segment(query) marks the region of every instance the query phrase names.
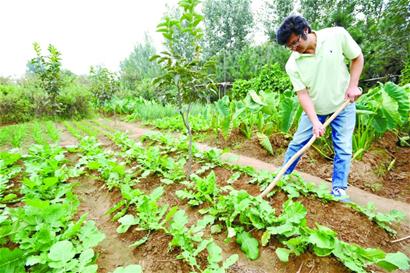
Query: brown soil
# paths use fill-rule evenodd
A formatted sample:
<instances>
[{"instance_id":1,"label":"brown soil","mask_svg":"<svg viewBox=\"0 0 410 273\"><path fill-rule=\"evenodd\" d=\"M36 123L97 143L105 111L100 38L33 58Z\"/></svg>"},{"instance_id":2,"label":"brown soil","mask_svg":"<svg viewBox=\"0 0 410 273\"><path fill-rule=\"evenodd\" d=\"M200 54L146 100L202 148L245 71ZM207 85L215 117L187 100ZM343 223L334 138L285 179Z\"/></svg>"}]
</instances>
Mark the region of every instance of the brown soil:
<instances>
[{"instance_id":1,"label":"brown soil","mask_svg":"<svg viewBox=\"0 0 410 273\"><path fill-rule=\"evenodd\" d=\"M77 139L70 133L67 130L63 124L57 124L56 122L56 126L60 134L60 139L59 144L62 146L67 146L74 145L78 143Z\"/></svg>"},{"instance_id":2,"label":"brown soil","mask_svg":"<svg viewBox=\"0 0 410 273\"><path fill-rule=\"evenodd\" d=\"M362 160L353 160L349 177L350 184L380 196L408 203L410 203L410 148L396 146L398 138L392 133L386 133L384 137L376 142L368 152L364 156ZM249 140L242 135L239 130L235 130L230 137L226 141L221 135L217 138L211 134L206 141L209 145L217 147L222 149L228 147L234 152L243 155L256 158L260 160L280 166L282 165L285 151L291 139L283 135L279 134L270 136L270 140L275 154L271 155L261 147L256 136ZM324 180L331 181L333 166L333 162L322 157L312 146L298 164L297 170L319 177ZM389 166L394 160L394 163L389 170Z\"/></svg>"},{"instance_id":3,"label":"brown soil","mask_svg":"<svg viewBox=\"0 0 410 273\"><path fill-rule=\"evenodd\" d=\"M147 242L134 250L127 248L130 244L148 234L134 230L120 236L115 231L118 225L110 221L109 216L104 215L105 211L113 206L119 199L119 193L111 193L106 190L101 182L86 178L76 190L80 197L82 212L89 212L89 218L95 219L99 228L106 234L107 238L100 247L101 253L98 262L101 272L108 272L117 266L137 263L143 266L145 272L190 272L190 268L185 263L175 258L180 252L176 249L168 252L168 245L170 237L160 232L151 233ZM340 203L333 203L325 204L320 201L310 197L298 198L308 210L307 222L310 227L314 227L316 222L331 228L337 232L340 239L350 243L356 243L365 247L379 247L384 250L391 252L400 250L410 255L409 245L404 242L393 244L389 242L393 239L387 233L362 215L351 210ZM350 272L338 261L332 257L318 257L309 252L297 257L291 256L289 263L280 262L273 251L281 245L273 239L268 246L260 248L261 253L260 258L255 261L251 261L245 257L235 242L225 243L225 232L214 236L215 241L223 248L225 257L235 253L240 255L240 261L232 267L228 272L297 272L302 264L301 273L315 272L322 273ZM150 175L135 186L148 193L160 185L166 189L160 203L172 206L176 205L186 210L191 219L198 217L198 213L193 209L188 208L184 202L178 200L175 195L175 191L184 187L178 184L163 185L158 177ZM244 189L254 196L260 192L257 186L248 184L249 177L242 175L233 185L236 189ZM232 172L217 166L214 170L218 178L218 184L225 185ZM272 205L280 214L281 205L286 199L285 194L279 193L270 199ZM398 226L398 238L407 235L410 231L407 226ZM146 130L135 132L135 125L130 125L134 130L128 134L135 138L141 135ZM101 139L106 147L112 147L108 139ZM254 236L259 239L261 235L254 231ZM372 272L385 272L374 268ZM251 151L256 151L256 145ZM202 262L207 257L201 257ZM267 158L274 158L266 154ZM196 164L195 169L200 166Z\"/></svg>"},{"instance_id":4,"label":"brown soil","mask_svg":"<svg viewBox=\"0 0 410 273\"><path fill-rule=\"evenodd\" d=\"M117 267L137 263L138 259L133 254L129 246L133 241L122 238L116 231L118 224L111 221L111 217L105 212L115 205L114 199L120 199L120 195L111 193L105 188L103 184L91 178L86 178L84 177L79 179L80 184L75 188L75 192L79 198L80 202L79 214L88 213L88 219L94 220L98 229L104 233L106 237L99 245L97 248L99 255L97 262L99 268L98 272L104 273L107 272L112 272Z\"/></svg>"}]
</instances>

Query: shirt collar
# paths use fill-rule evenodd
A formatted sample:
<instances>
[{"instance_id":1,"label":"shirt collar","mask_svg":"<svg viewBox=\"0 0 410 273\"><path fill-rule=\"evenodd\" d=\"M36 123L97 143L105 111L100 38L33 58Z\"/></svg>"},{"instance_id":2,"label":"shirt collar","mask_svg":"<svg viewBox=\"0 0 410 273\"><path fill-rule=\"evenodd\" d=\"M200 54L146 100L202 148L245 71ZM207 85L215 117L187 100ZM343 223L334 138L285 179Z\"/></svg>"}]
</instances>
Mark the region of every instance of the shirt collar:
<instances>
[{"instance_id":1,"label":"shirt collar","mask_svg":"<svg viewBox=\"0 0 410 273\"><path fill-rule=\"evenodd\" d=\"M292 52L293 57L296 59L300 58L301 57L313 56L317 55L317 54L321 48L322 44L324 40L320 32L312 30L313 31L311 32L316 34L316 45L315 54L302 54L296 51Z\"/></svg>"}]
</instances>

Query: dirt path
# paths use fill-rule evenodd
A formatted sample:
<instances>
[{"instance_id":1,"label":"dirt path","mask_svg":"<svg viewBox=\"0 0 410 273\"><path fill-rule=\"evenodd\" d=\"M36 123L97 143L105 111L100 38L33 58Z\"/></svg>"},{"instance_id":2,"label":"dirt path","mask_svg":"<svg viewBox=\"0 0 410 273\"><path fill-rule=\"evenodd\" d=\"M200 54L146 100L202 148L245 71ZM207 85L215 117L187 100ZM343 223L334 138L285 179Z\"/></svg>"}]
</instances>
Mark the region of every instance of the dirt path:
<instances>
[{"instance_id":1,"label":"dirt path","mask_svg":"<svg viewBox=\"0 0 410 273\"><path fill-rule=\"evenodd\" d=\"M115 204L112 200L113 194L107 191L103 184L96 182L93 178L81 177L79 186L74 188L75 194L79 197L80 203L79 211L81 214L88 213L88 219L94 220L98 229L104 233L106 237L97 247L98 252L100 255L97 261L99 268L98 272L102 273L109 272L113 272L116 267L138 263L137 259L133 254L132 249L128 246L134 242L132 242L120 237L116 231L117 223L111 221L111 217L105 214L107 210L113 207Z\"/></svg>"},{"instance_id":2,"label":"dirt path","mask_svg":"<svg viewBox=\"0 0 410 273\"><path fill-rule=\"evenodd\" d=\"M394 209L401 211L406 214L406 224L410 224L410 204L378 196L350 185L348 192L350 199L354 202L365 207L370 202L374 203L377 210L381 212L388 212ZM233 153L227 153L223 155L223 159L228 163L244 166L251 166L259 170L275 171L278 167L271 163L267 163L263 161L253 158ZM99 122L107 124L112 128L128 132L129 136L135 139L148 132L152 132L153 130L137 127L135 123L128 123L116 120L99 119ZM319 185L319 184L323 183L328 186L329 190L332 184L318 177L302 172L298 172L305 180ZM214 148L207 145L196 143L196 144L200 150L205 151Z\"/></svg>"},{"instance_id":3,"label":"dirt path","mask_svg":"<svg viewBox=\"0 0 410 273\"><path fill-rule=\"evenodd\" d=\"M105 234L105 239L98 245L97 250L99 254L97 261L99 273L113 272L118 267L138 263L137 259L129 245L134 242L121 237L116 231L117 224L111 221L111 217L104 213L115 205L115 195L107 190L102 183L91 177L87 176L83 176L72 182L80 182L74 189L74 193L78 196L80 203L78 214L81 215L87 212L88 216L87 219L95 221L97 228ZM58 124L57 127L60 133L60 145L67 146L78 144L77 139L70 134L62 124Z\"/></svg>"}]
</instances>

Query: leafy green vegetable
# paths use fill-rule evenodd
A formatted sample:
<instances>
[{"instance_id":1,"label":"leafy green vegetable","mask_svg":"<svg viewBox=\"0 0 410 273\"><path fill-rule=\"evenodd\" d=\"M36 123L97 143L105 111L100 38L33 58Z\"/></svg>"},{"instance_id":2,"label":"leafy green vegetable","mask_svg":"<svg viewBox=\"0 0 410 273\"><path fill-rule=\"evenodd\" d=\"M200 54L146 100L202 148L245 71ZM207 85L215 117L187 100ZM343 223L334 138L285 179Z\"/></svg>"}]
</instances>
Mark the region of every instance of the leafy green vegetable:
<instances>
[{"instance_id":1,"label":"leafy green vegetable","mask_svg":"<svg viewBox=\"0 0 410 273\"><path fill-rule=\"evenodd\" d=\"M259 256L259 251L258 242L249 232L243 231L242 232L236 234L236 242L241 246L241 250L245 253L248 258L252 260L256 260Z\"/></svg>"}]
</instances>

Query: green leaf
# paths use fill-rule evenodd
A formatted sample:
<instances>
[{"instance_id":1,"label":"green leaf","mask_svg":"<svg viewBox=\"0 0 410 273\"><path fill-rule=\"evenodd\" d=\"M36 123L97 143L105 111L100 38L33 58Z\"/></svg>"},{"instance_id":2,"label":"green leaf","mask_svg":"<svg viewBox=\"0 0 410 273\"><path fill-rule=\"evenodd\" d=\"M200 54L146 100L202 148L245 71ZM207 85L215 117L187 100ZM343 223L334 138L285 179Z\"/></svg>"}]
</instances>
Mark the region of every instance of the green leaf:
<instances>
[{"instance_id":1,"label":"green leaf","mask_svg":"<svg viewBox=\"0 0 410 273\"><path fill-rule=\"evenodd\" d=\"M219 224L214 224L216 225L212 225L211 228L211 234L216 234L221 233L222 230L222 226Z\"/></svg>"},{"instance_id":2,"label":"green leaf","mask_svg":"<svg viewBox=\"0 0 410 273\"><path fill-rule=\"evenodd\" d=\"M87 215L88 214L83 214L78 221L73 224L72 222L62 236L63 239L68 239L72 237L80 232L82 224L86 221Z\"/></svg>"},{"instance_id":3,"label":"green leaf","mask_svg":"<svg viewBox=\"0 0 410 273\"><path fill-rule=\"evenodd\" d=\"M271 234L267 229L263 234L261 238L261 242L262 246L266 246L269 242L270 240Z\"/></svg>"},{"instance_id":4,"label":"green leaf","mask_svg":"<svg viewBox=\"0 0 410 273\"><path fill-rule=\"evenodd\" d=\"M289 260L290 250L283 248L277 248L275 251L275 252L278 257L280 261L284 262L288 262Z\"/></svg>"},{"instance_id":5,"label":"green leaf","mask_svg":"<svg viewBox=\"0 0 410 273\"><path fill-rule=\"evenodd\" d=\"M178 210L173 217L172 221L171 228L175 230L182 230L188 222L188 218L184 210Z\"/></svg>"},{"instance_id":6,"label":"green leaf","mask_svg":"<svg viewBox=\"0 0 410 273\"><path fill-rule=\"evenodd\" d=\"M241 176L241 172L234 172L236 173L232 174L230 178L228 179L227 184L232 184Z\"/></svg>"},{"instance_id":7,"label":"green leaf","mask_svg":"<svg viewBox=\"0 0 410 273\"><path fill-rule=\"evenodd\" d=\"M88 221L82 228L80 234L79 233L79 238L82 242L84 248L91 248L97 246L101 241L105 239L105 234L99 231L95 225L96 224L92 221Z\"/></svg>"},{"instance_id":8,"label":"green leaf","mask_svg":"<svg viewBox=\"0 0 410 273\"><path fill-rule=\"evenodd\" d=\"M131 248L136 248L145 243L149 238L149 236L144 236L144 237L139 240L138 240L129 246Z\"/></svg>"},{"instance_id":9,"label":"green leaf","mask_svg":"<svg viewBox=\"0 0 410 273\"><path fill-rule=\"evenodd\" d=\"M259 249L258 242L249 232L243 231L242 232L236 235L236 242L241 246L241 250L245 253L248 258L252 260L256 260L258 258L259 254Z\"/></svg>"},{"instance_id":10,"label":"green leaf","mask_svg":"<svg viewBox=\"0 0 410 273\"><path fill-rule=\"evenodd\" d=\"M258 132L257 135L260 145L272 155L273 155L273 149L269 139L269 137L262 133Z\"/></svg>"},{"instance_id":11,"label":"green leaf","mask_svg":"<svg viewBox=\"0 0 410 273\"><path fill-rule=\"evenodd\" d=\"M298 109L298 104L293 98L284 96L281 96L280 99L279 111L280 121L280 128L281 132L286 133L288 133L293 123L295 115Z\"/></svg>"},{"instance_id":12,"label":"green leaf","mask_svg":"<svg viewBox=\"0 0 410 273\"><path fill-rule=\"evenodd\" d=\"M27 258L26 262L26 266L30 266L43 262L43 258L39 255L34 255L36 256L31 256Z\"/></svg>"},{"instance_id":13,"label":"green leaf","mask_svg":"<svg viewBox=\"0 0 410 273\"><path fill-rule=\"evenodd\" d=\"M2 273L24 273L25 271L24 267L25 263L24 253L22 250L18 249L11 250L7 248L0 248L0 268Z\"/></svg>"},{"instance_id":14,"label":"green leaf","mask_svg":"<svg viewBox=\"0 0 410 273\"><path fill-rule=\"evenodd\" d=\"M220 263L218 262L222 261L222 249L214 242L212 242L208 244L207 248L208 254L208 258L207 258L209 263Z\"/></svg>"},{"instance_id":15,"label":"green leaf","mask_svg":"<svg viewBox=\"0 0 410 273\"><path fill-rule=\"evenodd\" d=\"M80 254L79 260L81 264L85 265L89 263L90 263L94 256L94 252L93 249L90 248L85 250Z\"/></svg>"},{"instance_id":16,"label":"green leaf","mask_svg":"<svg viewBox=\"0 0 410 273\"><path fill-rule=\"evenodd\" d=\"M48 177L44 179L43 182L47 189L48 188L49 188L57 184L59 181L57 177Z\"/></svg>"},{"instance_id":17,"label":"green leaf","mask_svg":"<svg viewBox=\"0 0 410 273\"><path fill-rule=\"evenodd\" d=\"M249 94L253 101L258 104L261 105L265 106L266 105L256 93L254 90L250 90L248 94Z\"/></svg>"},{"instance_id":18,"label":"green leaf","mask_svg":"<svg viewBox=\"0 0 410 273\"><path fill-rule=\"evenodd\" d=\"M93 265L89 265L83 268L81 272L82 273L96 273L98 269L98 266L94 264Z\"/></svg>"},{"instance_id":19,"label":"green leaf","mask_svg":"<svg viewBox=\"0 0 410 273\"><path fill-rule=\"evenodd\" d=\"M136 225L140 222L139 218L136 218L132 215L128 214L122 217L118 220L121 224L117 229L116 231L119 233L125 233L131 226Z\"/></svg>"},{"instance_id":20,"label":"green leaf","mask_svg":"<svg viewBox=\"0 0 410 273\"><path fill-rule=\"evenodd\" d=\"M60 241L54 244L50 249L48 256L49 259L56 262L62 262L64 263L70 261L75 255L74 247L72 243L70 241L64 240L65 241Z\"/></svg>"},{"instance_id":21,"label":"green leaf","mask_svg":"<svg viewBox=\"0 0 410 273\"><path fill-rule=\"evenodd\" d=\"M309 240L311 243L319 248L329 249L333 249L335 247L336 239L336 233L332 230L326 227L318 225L319 228L311 233Z\"/></svg>"},{"instance_id":22,"label":"green leaf","mask_svg":"<svg viewBox=\"0 0 410 273\"><path fill-rule=\"evenodd\" d=\"M400 115L401 121L403 122L407 121L409 117L410 107L410 102L409 93L408 93L401 87L391 82L387 82L383 87L384 91L388 93L390 97L392 97L398 104L398 111Z\"/></svg>"},{"instance_id":23,"label":"green leaf","mask_svg":"<svg viewBox=\"0 0 410 273\"><path fill-rule=\"evenodd\" d=\"M139 265L130 265L126 267L119 267L112 273L142 273L142 267Z\"/></svg>"},{"instance_id":24,"label":"green leaf","mask_svg":"<svg viewBox=\"0 0 410 273\"><path fill-rule=\"evenodd\" d=\"M232 255L227 259L223 262L223 269L227 269L234 264L239 260L239 255L235 254Z\"/></svg>"},{"instance_id":25,"label":"green leaf","mask_svg":"<svg viewBox=\"0 0 410 273\"><path fill-rule=\"evenodd\" d=\"M385 258L377 262L377 265L389 271L392 271L398 269L405 270L409 270L410 268L409 261L410 261L408 257L404 254L400 252L396 252L398 253L388 253Z\"/></svg>"}]
</instances>

